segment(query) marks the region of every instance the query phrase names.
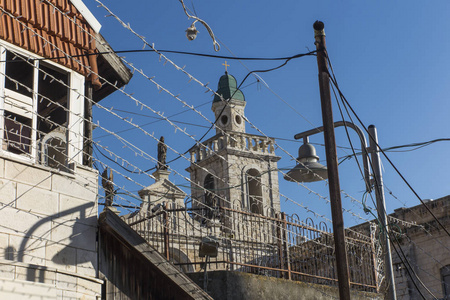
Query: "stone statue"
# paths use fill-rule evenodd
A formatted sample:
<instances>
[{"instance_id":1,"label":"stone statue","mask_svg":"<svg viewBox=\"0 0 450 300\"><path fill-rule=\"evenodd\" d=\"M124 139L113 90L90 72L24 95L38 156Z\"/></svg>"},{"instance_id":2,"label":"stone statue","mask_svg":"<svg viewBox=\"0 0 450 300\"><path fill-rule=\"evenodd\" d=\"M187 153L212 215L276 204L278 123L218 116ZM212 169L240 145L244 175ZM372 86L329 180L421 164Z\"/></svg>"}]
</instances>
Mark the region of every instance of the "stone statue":
<instances>
[{"instance_id":1,"label":"stone statue","mask_svg":"<svg viewBox=\"0 0 450 300\"><path fill-rule=\"evenodd\" d=\"M167 146L164 142L164 138L162 135L157 146L158 151L157 155L158 160L157 169L160 170L167 170L166 160L167 150Z\"/></svg>"},{"instance_id":2,"label":"stone statue","mask_svg":"<svg viewBox=\"0 0 450 300\"><path fill-rule=\"evenodd\" d=\"M116 191L114 190L113 177L112 169L110 169L109 176L108 175L108 168L105 168L104 172L102 174L102 187L104 188L105 194L105 208L108 206L112 206L114 200L114 196Z\"/></svg>"}]
</instances>

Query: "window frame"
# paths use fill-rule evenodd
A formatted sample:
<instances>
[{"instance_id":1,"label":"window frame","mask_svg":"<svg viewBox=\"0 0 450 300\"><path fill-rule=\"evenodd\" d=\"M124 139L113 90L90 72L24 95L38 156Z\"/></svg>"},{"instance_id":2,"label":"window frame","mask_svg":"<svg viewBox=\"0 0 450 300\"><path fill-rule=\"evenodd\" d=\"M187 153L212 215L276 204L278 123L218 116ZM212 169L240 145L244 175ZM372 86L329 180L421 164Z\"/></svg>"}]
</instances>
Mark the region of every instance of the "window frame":
<instances>
[{"instance_id":1,"label":"window frame","mask_svg":"<svg viewBox=\"0 0 450 300\"><path fill-rule=\"evenodd\" d=\"M40 61L41 57L2 40L0 40L0 143L1 141L0 153L2 157L10 158L34 164L45 166L45 162L40 162L39 146L41 141L37 139L38 123L37 119ZM84 109L85 77L82 75L50 60L46 60L43 64L47 67L51 68L58 72L67 73L68 77L68 81L67 102L66 106L67 110L66 120L68 130L66 135L67 153L67 158L66 162L68 165L73 163L82 164L82 149L84 134ZM31 98L12 90L6 88L6 56L8 50L26 58L35 59L33 73L33 90ZM9 111L13 113L26 117L31 116L31 153L17 154L3 148L5 123L5 111ZM24 103L25 110L22 108L10 110L11 105L7 102L20 104ZM26 109L31 109L31 112L26 113Z\"/></svg>"}]
</instances>

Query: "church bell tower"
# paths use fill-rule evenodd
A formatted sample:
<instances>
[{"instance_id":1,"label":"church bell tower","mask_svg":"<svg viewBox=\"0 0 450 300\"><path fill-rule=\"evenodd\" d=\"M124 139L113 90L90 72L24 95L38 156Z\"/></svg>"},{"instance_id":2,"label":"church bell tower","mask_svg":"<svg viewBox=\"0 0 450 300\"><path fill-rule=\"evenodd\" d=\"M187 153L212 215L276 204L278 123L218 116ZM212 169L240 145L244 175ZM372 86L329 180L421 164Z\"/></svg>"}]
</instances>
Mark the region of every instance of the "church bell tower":
<instances>
[{"instance_id":1,"label":"church bell tower","mask_svg":"<svg viewBox=\"0 0 450 300\"><path fill-rule=\"evenodd\" d=\"M226 72L219 80L218 88L212 104L212 110L215 114L216 126L216 135L190 149L191 163L187 170L190 174L193 203L193 207L200 207L213 208L219 206L223 206L267 216L271 216L280 211L277 162L281 158L275 155L274 148L274 138L246 133L245 125L246 121L244 110L246 106L246 101L243 93L237 87L236 79Z\"/></svg>"},{"instance_id":2,"label":"church bell tower","mask_svg":"<svg viewBox=\"0 0 450 300\"><path fill-rule=\"evenodd\" d=\"M217 135L223 131L231 131L245 133L244 111L246 104L244 95L237 87L237 83L235 77L226 73L220 79L218 85L218 89L214 98L212 106L212 111L214 112L217 126L216 131Z\"/></svg>"}]
</instances>

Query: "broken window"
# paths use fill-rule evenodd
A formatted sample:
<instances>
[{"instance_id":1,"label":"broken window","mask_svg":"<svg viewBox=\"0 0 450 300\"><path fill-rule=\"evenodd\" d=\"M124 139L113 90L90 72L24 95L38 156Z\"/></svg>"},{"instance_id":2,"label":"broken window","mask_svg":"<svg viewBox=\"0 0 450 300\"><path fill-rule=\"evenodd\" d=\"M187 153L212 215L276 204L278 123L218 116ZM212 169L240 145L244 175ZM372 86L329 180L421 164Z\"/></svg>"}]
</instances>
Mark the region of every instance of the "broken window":
<instances>
[{"instance_id":1,"label":"broken window","mask_svg":"<svg viewBox=\"0 0 450 300\"><path fill-rule=\"evenodd\" d=\"M22 56L9 51L6 51L6 67L5 72L6 76L5 81L5 88L12 91L16 92L27 97L32 97L33 84L34 80L34 71L33 62Z\"/></svg>"},{"instance_id":2,"label":"broken window","mask_svg":"<svg viewBox=\"0 0 450 300\"><path fill-rule=\"evenodd\" d=\"M2 149L11 153L35 159L39 162L53 168L64 170L68 163L68 136L70 83L71 73L46 62L33 59L3 48L1 58L4 63L2 68L4 76L4 91L4 109L3 136ZM83 110L79 104L78 110ZM77 84L81 80L77 78Z\"/></svg>"},{"instance_id":3,"label":"broken window","mask_svg":"<svg viewBox=\"0 0 450 300\"><path fill-rule=\"evenodd\" d=\"M56 137L52 137L45 142L44 146L43 144L45 155L46 165L52 168L56 168L62 170L66 169L67 153L67 146L66 142L62 138Z\"/></svg>"},{"instance_id":4,"label":"broken window","mask_svg":"<svg viewBox=\"0 0 450 300\"><path fill-rule=\"evenodd\" d=\"M40 142L41 163L50 167L64 170L67 163L67 141L66 133L68 117L67 109L69 90L68 91L69 78L68 73L60 71L41 63L39 67L38 93L37 116L37 125L38 139Z\"/></svg>"},{"instance_id":5,"label":"broken window","mask_svg":"<svg viewBox=\"0 0 450 300\"><path fill-rule=\"evenodd\" d=\"M8 111L5 111L4 126L4 149L13 153L20 154L31 154L31 143L32 123L31 119L18 115Z\"/></svg>"}]
</instances>

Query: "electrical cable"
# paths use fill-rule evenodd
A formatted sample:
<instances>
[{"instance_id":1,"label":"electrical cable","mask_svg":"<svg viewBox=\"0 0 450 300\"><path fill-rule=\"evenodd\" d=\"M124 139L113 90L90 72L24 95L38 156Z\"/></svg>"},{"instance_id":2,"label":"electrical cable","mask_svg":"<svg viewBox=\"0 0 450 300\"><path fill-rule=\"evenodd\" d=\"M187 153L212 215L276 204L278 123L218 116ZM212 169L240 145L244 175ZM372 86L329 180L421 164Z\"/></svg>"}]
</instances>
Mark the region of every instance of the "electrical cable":
<instances>
[{"instance_id":1,"label":"electrical cable","mask_svg":"<svg viewBox=\"0 0 450 300\"><path fill-rule=\"evenodd\" d=\"M396 248L394 244L392 244L399 258L405 266L411 279L413 282L417 290L424 299L426 299L415 282L413 276L412 278L411 272L413 273L416 279L434 299L437 299L429 289L425 285L420 279L410 264L410 263L403 251L396 236L394 236L397 243L404 258L404 260ZM336 79L334 75L329 57L326 55L331 68L332 74L328 73L331 80L336 88L339 92L341 100L343 104L347 111L347 114L351 117L347 109L346 104L350 106L339 89ZM388 235L389 239L392 241L391 233L385 228L381 221L376 218L374 214L370 211L374 217L378 220L378 222L383 228L383 232ZM354 115L358 118L359 122L363 125L364 129L366 129L352 108L350 107ZM338 102L339 109L343 118L342 111ZM387 214L383 207L383 214ZM352 154L356 157L356 153ZM360 171L361 171L359 164L358 164ZM371 160L370 162L371 166L372 164ZM430 212L435 218L437 218ZM370 134L368 135L372 138ZM410 271L408 268L409 265ZM349 138L348 133L347 136ZM378 182L375 184L379 184ZM333 90L334 93L334 87ZM406 265L405 263L406 260Z\"/></svg>"},{"instance_id":2,"label":"electrical cable","mask_svg":"<svg viewBox=\"0 0 450 300\"><path fill-rule=\"evenodd\" d=\"M434 214L425 202L421 198L415 190L389 158L383 149L374 141L376 145L380 150L380 151L404 182L430 214L436 221L439 225L446 233L450 238L450 233L448 229L444 226ZM368 131L366 127L354 110L343 94L338 85L335 79L330 73L329 76L331 80L338 91L343 100L348 106L359 122L363 127L365 131L369 134L369 138L373 139L373 138ZM331 67L331 62L328 56L327 57Z\"/></svg>"},{"instance_id":3,"label":"electrical cable","mask_svg":"<svg viewBox=\"0 0 450 300\"><path fill-rule=\"evenodd\" d=\"M308 123L314 127L318 127L313 124L308 118L301 114L301 113L285 100L270 87L262 78L262 77L256 74L253 74L257 80L257 82L262 81L264 86L274 95L285 104L293 111ZM249 71L251 71L227 46L224 42L217 38L220 42L233 56L234 57L239 60L240 64L246 69ZM309 48L308 51L310 51Z\"/></svg>"},{"instance_id":4,"label":"electrical cable","mask_svg":"<svg viewBox=\"0 0 450 300\"><path fill-rule=\"evenodd\" d=\"M241 57L218 55L199 53L182 51L170 50L139 49L134 50L126 50L108 51L82 54L78 55L73 55L61 56L49 58L41 58L29 59L32 61L41 61L59 59L64 59L69 57L69 59L78 57L93 56L107 54L137 53L156 52L178 54L196 56L212 58L216 58L234 60L260 61L267 61L288 60L300 57L301 54L297 54L292 56L282 57L272 57L274 58L266 57ZM3 60L5 61L0 61L0 63L7 62L17 62L14 60ZM311 51L313 53L317 51Z\"/></svg>"},{"instance_id":5,"label":"electrical cable","mask_svg":"<svg viewBox=\"0 0 450 300\"><path fill-rule=\"evenodd\" d=\"M226 103L220 112L215 119L215 120L207 131L199 138L197 143L203 140L203 139L211 130L216 124L219 119L226 108L229 102L237 91L239 90L242 85L251 74L256 73L268 72L279 69L280 68L284 66L291 60L295 58L298 58L312 55L318 51L316 49L315 51L311 51L307 53L298 54L293 56L286 59L285 62L278 66L273 68L262 70L255 70L248 73L241 82L229 99L223 100L227 102ZM175 161L179 159L181 157L179 156L166 163L168 164ZM187 153L190 149L196 145L197 144L195 144L183 153L183 155ZM146 170L146 172L156 168L156 167Z\"/></svg>"},{"instance_id":6,"label":"electrical cable","mask_svg":"<svg viewBox=\"0 0 450 300\"><path fill-rule=\"evenodd\" d=\"M433 298L437 300L437 299L433 294L425 285L420 279L417 274L412 267L403 250L401 247L399 242L396 236L394 235L395 240L400 251L405 259L403 261L402 257L397 249L395 244L391 243L396 251L397 255L400 259L405 267L416 289L422 297L424 299L426 299L422 292L417 285L417 284L414 279L415 276L416 279ZM392 235L393 234L388 232L389 236L389 240L392 241L392 239L390 235ZM412 273L414 274L414 278L411 274ZM405 263L406 260L406 265ZM409 265L409 270L408 268Z\"/></svg>"},{"instance_id":7,"label":"electrical cable","mask_svg":"<svg viewBox=\"0 0 450 300\"><path fill-rule=\"evenodd\" d=\"M142 152L143 151L138 149L140 153L144 153ZM127 120L121 117L121 119L126 121ZM104 128L103 129L108 132L111 132L107 130ZM115 154L110 152L109 150L110 154ZM125 176L125 178L130 179L129 178ZM112 112L110 110L107 110L107 111ZM22 85L19 82L18 84ZM285 198L290 200L289 198ZM317 214L313 212L317 216ZM127 123L130 123L130 122L127 122ZM140 154L141 156L142 154ZM115 114L112 114L115 115ZM117 172L117 171L114 171ZM103 107L105 109L105 108ZM121 158L123 160L123 159ZM319 216L321 216L319 215ZM48 74L47 74L48 75ZM51 75L50 75L51 76ZM57 103L56 103L57 104ZM98 105L98 104L97 104ZM120 116L119 116L120 117ZM86 121L86 120L85 121ZM90 121L89 121L90 122ZM106 149L105 149L106 150ZM319 195L320 196L320 195ZM292 200L291 201L292 201ZM294 202L295 203L295 202ZM302 206L303 207L303 206ZM306 208L307 209L307 208ZM309 211L309 210L308 211ZM323 216L322 217L323 217Z\"/></svg>"},{"instance_id":8,"label":"electrical cable","mask_svg":"<svg viewBox=\"0 0 450 300\"><path fill-rule=\"evenodd\" d=\"M387 230L375 214L369 209L367 209L365 205L364 210L366 214L370 213L374 218L377 222L380 229L380 234L387 234L392 246L396 252L397 256L405 267L406 270L417 291L419 292L423 299L427 299L422 293L416 283L413 277L415 277L417 281L421 284L434 299L437 299L429 289L425 285L420 279L417 274L412 267L407 257L401 247L400 243L395 235L392 231L387 231ZM396 245L393 242L395 241L400 250L400 253L397 249ZM392 235L394 236L395 240L392 239ZM380 236L378 239L381 240ZM362 202L365 203L365 201Z\"/></svg>"}]
</instances>

